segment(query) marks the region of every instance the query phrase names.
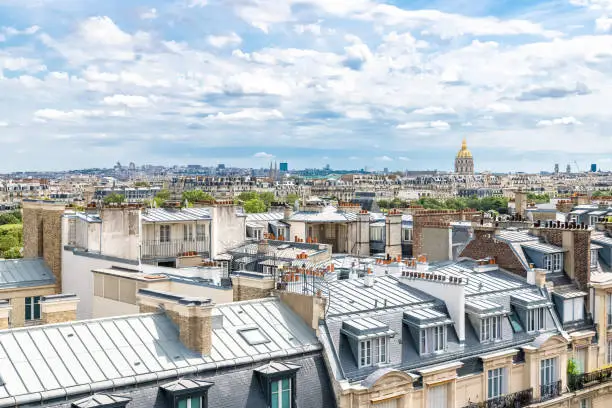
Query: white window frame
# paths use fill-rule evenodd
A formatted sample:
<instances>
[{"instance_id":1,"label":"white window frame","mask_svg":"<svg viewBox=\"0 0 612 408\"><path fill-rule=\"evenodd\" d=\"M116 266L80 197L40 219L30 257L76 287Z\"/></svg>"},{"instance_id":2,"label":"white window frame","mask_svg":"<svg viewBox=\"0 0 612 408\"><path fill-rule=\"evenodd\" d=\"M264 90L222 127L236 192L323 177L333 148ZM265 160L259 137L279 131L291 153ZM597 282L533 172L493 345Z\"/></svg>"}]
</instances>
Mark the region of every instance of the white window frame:
<instances>
[{"instance_id":1,"label":"white window frame","mask_svg":"<svg viewBox=\"0 0 612 408\"><path fill-rule=\"evenodd\" d=\"M30 321L36 321L41 319L42 315L40 307L40 302L41 296L33 296L29 297L25 297L24 302L25 305L24 309L25 321L29 322ZM39 317L36 317L36 308L38 304ZM28 305L30 312L28 315Z\"/></svg>"},{"instance_id":2,"label":"white window frame","mask_svg":"<svg viewBox=\"0 0 612 408\"><path fill-rule=\"evenodd\" d=\"M540 385L542 386L551 385L558 381L558 377L557 368L558 365L556 356L555 358L544 359L540 361Z\"/></svg>"},{"instance_id":3,"label":"white window frame","mask_svg":"<svg viewBox=\"0 0 612 408\"><path fill-rule=\"evenodd\" d=\"M556 254L552 254L553 260L553 267L552 271L555 272L561 272L563 269L563 253L554 253Z\"/></svg>"},{"instance_id":4,"label":"white window frame","mask_svg":"<svg viewBox=\"0 0 612 408\"><path fill-rule=\"evenodd\" d=\"M499 367L488 371L487 386L488 388L487 392L488 400L497 398L505 394L505 368Z\"/></svg>"},{"instance_id":5,"label":"white window frame","mask_svg":"<svg viewBox=\"0 0 612 408\"><path fill-rule=\"evenodd\" d=\"M196 241L205 241L206 237L206 225L204 224L196 224Z\"/></svg>"},{"instance_id":6,"label":"white window frame","mask_svg":"<svg viewBox=\"0 0 612 408\"><path fill-rule=\"evenodd\" d=\"M178 408L180 406L180 402L182 401L186 401L186 407L189 408L204 408L203 405L203 401L202 403L203 398L202 396L198 396L196 397L179 398L176 403L176 407ZM196 403L195 407L191 404Z\"/></svg>"},{"instance_id":7,"label":"white window frame","mask_svg":"<svg viewBox=\"0 0 612 408\"><path fill-rule=\"evenodd\" d=\"M293 397L292 392L292 382L291 378L284 378L273 382L277 384L277 391L275 392L272 391L270 395L271 400L270 402L273 407L272 401L275 397L277 399L277 403L276 407L281 408L292 408L292 402ZM289 405L284 407L282 398L285 391L289 391ZM288 383L288 389L283 389L283 382L285 379Z\"/></svg>"},{"instance_id":8,"label":"white window frame","mask_svg":"<svg viewBox=\"0 0 612 408\"><path fill-rule=\"evenodd\" d=\"M428 351L427 331L426 329L421 329L420 332L420 354L427 354L429 350Z\"/></svg>"},{"instance_id":9,"label":"white window frame","mask_svg":"<svg viewBox=\"0 0 612 408\"><path fill-rule=\"evenodd\" d=\"M411 228L403 228L403 241L406 242L412 242L413 240L413 229Z\"/></svg>"},{"instance_id":10,"label":"white window frame","mask_svg":"<svg viewBox=\"0 0 612 408\"><path fill-rule=\"evenodd\" d=\"M364 340L359 342L359 367L367 367L372 365L372 340Z\"/></svg>"},{"instance_id":11,"label":"white window frame","mask_svg":"<svg viewBox=\"0 0 612 408\"><path fill-rule=\"evenodd\" d=\"M184 241L193 241L194 235L193 230L193 226L190 224L183 224L183 237Z\"/></svg>"},{"instance_id":12,"label":"white window frame","mask_svg":"<svg viewBox=\"0 0 612 408\"><path fill-rule=\"evenodd\" d=\"M171 240L171 225L160 225L159 228L159 242L163 243L172 241Z\"/></svg>"},{"instance_id":13,"label":"white window frame","mask_svg":"<svg viewBox=\"0 0 612 408\"><path fill-rule=\"evenodd\" d=\"M383 227L375 226L371 227L370 228L370 241L383 241Z\"/></svg>"},{"instance_id":14,"label":"white window frame","mask_svg":"<svg viewBox=\"0 0 612 408\"><path fill-rule=\"evenodd\" d=\"M589 218L589 225L593 226L594 224L595 226L599 219L599 216L595 215L590 215Z\"/></svg>"},{"instance_id":15,"label":"white window frame","mask_svg":"<svg viewBox=\"0 0 612 408\"><path fill-rule=\"evenodd\" d=\"M527 310L527 332L533 332L543 330L546 328L546 322L545 307L531 309Z\"/></svg>"},{"instance_id":16,"label":"white window frame","mask_svg":"<svg viewBox=\"0 0 612 408\"><path fill-rule=\"evenodd\" d=\"M598 250L596 249L591 249L590 254L590 264L591 268L597 268L598 264Z\"/></svg>"},{"instance_id":17,"label":"white window frame","mask_svg":"<svg viewBox=\"0 0 612 408\"><path fill-rule=\"evenodd\" d=\"M359 364L360 368L375 365L388 363L389 347L389 341L387 336L383 336L367 340L363 340L359 342Z\"/></svg>"},{"instance_id":18,"label":"white window frame","mask_svg":"<svg viewBox=\"0 0 612 408\"><path fill-rule=\"evenodd\" d=\"M578 321L584 319L584 298L580 297L569 299L564 300L563 307L563 323Z\"/></svg>"},{"instance_id":19,"label":"white window frame","mask_svg":"<svg viewBox=\"0 0 612 408\"><path fill-rule=\"evenodd\" d=\"M492 316L494 317L483 318L481 321L481 342L488 341L493 341L501 339L501 316Z\"/></svg>"},{"instance_id":20,"label":"white window frame","mask_svg":"<svg viewBox=\"0 0 612 408\"><path fill-rule=\"evenodd\" d=\"M433 333L433 352L440 352L446 350L446 326L436 326L431 329Z\"/></svg>"},{"instance_id":21,"label":"white window frame","mask_svg":"<svg viewBox=\"0 0 612 408\"><path fill-rule=\"evenodd\" d=\"M580 399L580 403L579 408L591 408L591 401L589 398L585 398L581 400Z\"/></svg>"}]
</instances>

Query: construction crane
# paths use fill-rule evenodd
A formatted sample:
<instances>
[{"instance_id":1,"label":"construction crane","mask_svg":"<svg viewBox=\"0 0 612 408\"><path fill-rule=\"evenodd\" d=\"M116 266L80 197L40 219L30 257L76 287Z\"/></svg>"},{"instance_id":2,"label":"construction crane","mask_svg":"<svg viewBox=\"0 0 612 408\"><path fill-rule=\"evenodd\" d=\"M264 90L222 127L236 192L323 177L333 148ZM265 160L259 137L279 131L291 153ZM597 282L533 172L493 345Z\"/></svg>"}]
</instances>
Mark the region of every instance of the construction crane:
<instances>
[{"instance_id":1,"label":"construction crane","mask_svg":"<svg viewBox=\"0 0 612 408\"><path fill-rule=\"evenodd\" d=\"M581 172L579 167L577 161L574 161L574 165L575 163L577 173L580 173Z\"/></svg>"}]
</instances>

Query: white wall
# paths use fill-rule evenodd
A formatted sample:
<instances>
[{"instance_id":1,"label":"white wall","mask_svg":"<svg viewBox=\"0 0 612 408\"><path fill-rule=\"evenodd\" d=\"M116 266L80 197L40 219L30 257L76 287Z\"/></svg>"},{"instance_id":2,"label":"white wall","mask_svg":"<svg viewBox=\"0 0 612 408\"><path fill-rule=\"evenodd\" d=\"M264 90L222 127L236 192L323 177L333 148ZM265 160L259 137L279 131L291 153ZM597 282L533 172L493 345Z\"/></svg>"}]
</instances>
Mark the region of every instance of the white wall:
<instances>
[{"instance_id":1,"label":"white wall","mask_svg":"<svg viewBox=\"0 0 612 408\"><path fill-rule=\"evenodd\" d=\"M212 217L211 252L211 257L214 257L226 251L243 243L246 239L246 217L236 215L236 206L230 205L218 205L220 206L207 207Z\"/></svg>"},{"instance_id":2,"label":"white wall","mask_svg":"<svg viewBox=\"0 0 612 408\"><path fill-rule=\"evenodd\" d=\"M121 266L134 268L134 265L103 259L94 258L86 256L75 255L71 250L63 250L62 257L62 293L75 293L80 299L77 311L77 319L81 320L93 318L93 269L108 268L115 266Z\"/></svg>"},{"instance_id":3,"label":"white wall","mask_svg":"<svg viewBox=\"0 0 612 408\"><path fill-rule=\"evenodd\" d=\"M94 295L93 302L94 318L101 318L121 316L137 314L139 313L139 306L100 297Z\"/></svg>"},{"instance_id":4,"label":"white wall","mask_svg":"<svg viewBox=\"0 0 612 408\"><path fill-rule=\"evenodd\" d=\"M101 252L105 255L128 259L137 260L138 256L138 217L139 209L104 209L101 211L102 225L102 239Z\"/></svg>"}]
</instances>

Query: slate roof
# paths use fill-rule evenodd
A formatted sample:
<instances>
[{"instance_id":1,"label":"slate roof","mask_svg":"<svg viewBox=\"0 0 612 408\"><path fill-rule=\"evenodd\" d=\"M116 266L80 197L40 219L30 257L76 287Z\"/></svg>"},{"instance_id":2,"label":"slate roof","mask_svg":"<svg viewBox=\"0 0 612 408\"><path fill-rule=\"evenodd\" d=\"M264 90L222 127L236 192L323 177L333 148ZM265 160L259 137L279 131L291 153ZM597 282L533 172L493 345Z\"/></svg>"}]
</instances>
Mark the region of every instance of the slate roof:
<instances>
[{"instance_id":1,"label":"slate roof","mask_svg":"<svg viewBox=\"0 0 612 408\"><path fill-rule=\"evenodd\" d=\"M521 243L521 247L529 249L542 253L547 254L551 254L565 252L563 248L553 245L544 243L536 242L528 242L524 243Z\"/></svg>"},{"instance_id":2,"label":"slate roof","mask_svg":"<svg viewBox=\"0 0 612 408\"><path fill-rule=\"evenodd\" d=\"M31 287L55 284L56 280L53 274L42 259L17 259L13 260L0 260L0 289Z\"/></svg>"},{"instance_id":3,"label":"slate roof","mask_svg":"<svg viewBox=\"0 0 612 408\"><path fill-rule=\"evenodd\" d=\"M212 219L208 210L203 208L187 208L176 210L161 208L154 208L150 209L143 210L142 221L145 222L169 222L167 223L178 222L191 221L208 220Z\"/></svg>"},{"instance_id":4,"label":"slate roof","mask_svg":"<svg viewBox=\"0 0 612 408\"><path fill-rule=\"evenodd\" d=\"M0 386L0 407L15 405L16 400L22 403L60 397L65 394L78 394L124 386L135 383L176 377L178 372L185 375L217 370L242 364L250 364L318 351L321 347L314 334L299 317L277 299L271 298L263 300L231 303L217 306L212 310L217 323L212 330L212 353L208 356L202 356L186 348L179 340L178 329L165 314L150 314L94 320L89 320L0 331L0 377L3 382ZM251 345L238 332L246 329L257 329L267 338L268 342Z\"/></svg>"}]
</instances>

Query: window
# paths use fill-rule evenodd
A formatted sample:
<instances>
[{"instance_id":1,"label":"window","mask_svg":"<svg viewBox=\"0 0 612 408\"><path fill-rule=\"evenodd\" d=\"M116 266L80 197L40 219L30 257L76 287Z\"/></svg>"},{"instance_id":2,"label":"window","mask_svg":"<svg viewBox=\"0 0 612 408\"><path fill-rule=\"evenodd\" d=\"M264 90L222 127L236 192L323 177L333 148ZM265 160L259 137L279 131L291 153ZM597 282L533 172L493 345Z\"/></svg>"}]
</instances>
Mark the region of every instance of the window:
<instances>
[{"instance_id":1,"label":"window","mask_svg":"<svg viewBox=\"0 0 612 408\"><path fill-rule=\"evenodd\" d=\"M25 321L38 320L41 318L40 309L40 296L33 297L25 297Z\"/></svg>"},{"instance_id":2,"label":"window","mask_svg":"<svg viewBox=\"0 0 612 408\"><path fill-rule=\"evenodd\" d=\"M183 235L184 241L193 241L193 230L192 225L188 225L187 224L183 225Z\"/></svg>"},{"instance_id":3,"label":"window","mask_svg":"<svg viewBox=\"0 0 612 408\"><path fill-rule=\"evenodd\" d=\"M557 253L553 254L547 255L544 258L544 268L550 272L561 272L563 265L563 253Z\"/></svg>"},{"instance_id":4,"label":"window","mask_svg":"<svg viewBox=\"0 0 612 408\"><path fill-rule=\"evenodd\" d=\"M262 238L262 232L264 232L260 229L254 229L253 232L253 237L257 240L261 240Z\"/></svg>"},{"instance_id":5,"label":"window","mask_svg":"<svg viewBox=\"0 0 612 408\"><path fill-rule=\"evenodd\" d=\"M190 397L178 399L177 402L176 407L179 408L204 408L204 407L201 395L197 397Z\"/></svg>"},{"instance_id":6,"label":"window","mask_svg":"<svg viewBox=\"0 0 612 408\"><path fill-rule=\"evenodd\" d=\"M584 399L580 400L579 408L591 408L591 403L590 399Z\"/></svg>"},{"instance_id":7,"label":"window","mask_svg":"<svg viewBox=\"0 0 612 408\"><path fill-rule=\"evenodd\" d=\"M499 397L504 394L504 368L496 368L488 371L488 399L491 399Z\"/></svg>"},{"instance_id":8,"label":"window","mask_svg":"<svg viewBox=\"0 0 612 408\"><path fill-rule=\"evenodd\" d=\"M427 344L427 334L426 330L421 330L420 333L420 350L421 354L426 354L428 349Z\"/></svg>"},{"instance_id":9,"label":"window","mask_svg":"<svg viewBox=\"0 0 612 408\"><path fill-rule=\"evenodd\" d=\"M291 408L292 404L291 384L291 380L287 378L271 382L271 401L270 408Z\"/></svg>"},{"instance_id":10,"label":"window","mask_svg":"<svg viewBox=\"0 0 612 408\"><path fill-rule=\"evenodd\" d=\"M583 373L586 372L587 348L581 348L575 350L575 357L574 362L575 360L576 367L579 373Z\"/></svg>"},{"instance_id":11,"label":"window","mask_svg":"<svg viewBox=\"0 0 612 408\"><path fill-rule=\"evenodd\" d=\"M501 316L497 316L493 317L487 318L481 320L481 341L490 341L497 340L501 339Z\"/></svg>"},{"instance_id":12,"label":"window","mask_svg":"<svg viewBox=\"0 0 612 408\"><path fill-rule=\"evenodd\" d=\"M531 332L545 329L546 326L545 321L545 308L538 308L536 309L532 309L527 311L527 332Z\"/></svg>"},{"instance_id":13,"label":"window","mask_svg":"<svg viewBox=\"0 0 612 408\"><path fill-rule=\"evenodd\" d=\"M367 340L365 341L361 341L360 344L360 367L364 367L372 365L371 360L371 340Z\"/></svg>"},{"instance_id":14,"label":"window","mask_svg":"<svg viewBox=\"0 0 612 408\"><path fill-rule=\"evenodd\" d=\"M608 340L607 345L607 362L608 364L612 364L612 340Z\"/></svg>"},{"instance_id":15,"label":"window","mask_svg":"<svg viewBox=\"0 0 612 408\"><path fill-rule=\"evenodd\" d=\"M428 403L427 408L448 408L448 384L443 384L445 385L433 386L428 387Z\"/></svg>"},{"instance_id":16,"label":"window","mask_svg":"<svg viewBox=\"0 0 612 408\"><path fill-rule=\"evenodd\" d=\"M606 297L607 320L608 326L612 325L612 294L608 294Z\"/></svg>"},{"instance_id":17,"label":"window","mask_svg":"<svg viewBox=\"0 0 612 408\"><path fill-rule=\"evenodd\" d=\"M590 260L590 264L591 268L597 268L598 264L598 250L596 249L592 250L591 251Z\"/></svg>"},{"instance_id":18,"label":"window","mask_svg":"<svg viewBox=\"0 0 612 408\"><path fill-rule=\"evenodd\" d=\"M422 329L420 333L421 354L426 354L443 351L446 349L447 339L447 335L446 326L439 326L428 329Z\"/></svg>"},{"instance_id":19,"label":"window","mask_svg":"<svg viewBox=\"0 0 612 408\"><path fill-rule=\"evenodd\" d=\"M442 351L445 349L446 339L446 331L444 326L433 327L434 340L433 345L434 349L433 350L434 352L438 351Z\"/></svg>"},{"instance_id":20,"label":"window","mask_svg":"<svg viewBox=\"0 0 612 408\"><path fill-rule=\"evenodd\" d=\"M542 386L551 385L557 381L556 374L556 358L551 358L549 359L541 360L541 378L540 385Z\"/></svg>"},{"instance_id":21,"label":"window","mask_svg":"<svg viewBox=\"0 0 612 408\"><path fill-rule=\"evenodd\" d=\"M160 228L160 242L170 242L170 229L171 229L170 225L161 225Z\"/></svg>"},{"instance_id":22,"label":"window","mask_svg":"<svg viewBox=\"0 0 612 408\"><path fill-rule=\"evenodd\" d=\"M591 215L589 218L589 225L593 225L597 224L598 220L599 220L599 216L595 215Z\"/></svg>"},{"instance_id":23,"label":"window","mask_svg":"<svg viewBox=\"0 0 612 408\"><path fill-rule=\"evenodd\" d=\"M205 225L199 224L197 225L196 226L196 240L199 241L204 241L205 239L206 234L205 233Z\"/></svg>"},{"instance_id":24,"label":"window","mask_svg":"<svg viewBox=\"0 0 612 408\"><path fill-rule=\"evenodd\" d=\"M413 240L412 235L413 237L413 229L411 228L404 228L403 231L403 240L406 242L412 242Z\"/></svg>"},{"instance_id":25,"label":"window","mask_svg":"<svg viewBox=\"0 0 612 408\"><path fill-rule=\"evenodd\" d=\"M370 241L382 241L383 239L383 228L381 227L370 227Z\"/></svg>"},{"instance_id":26,"label":"window","mask_svg":"<svg viewBox=\"0 0 612 408\"><path fill-rule=\"evenodd\" d=\"M563 323L572 322L584 319L584 307L583 309L584 299L580 297L578 298L569 299L564 301L563 310Z\"/></svg>"},{"instance_id":27,"label":"window","mask_svg":"<svg viewBox=\"0 0 612 408\"><path fill-rule=\"evenodd\" d=\"M287 239L286 230L285 228L280 228L280 226L277 230L277 234L278 234L276 238L279 239L280 237L284 237L282 238Z\"/></svg>"}]
</instances>

